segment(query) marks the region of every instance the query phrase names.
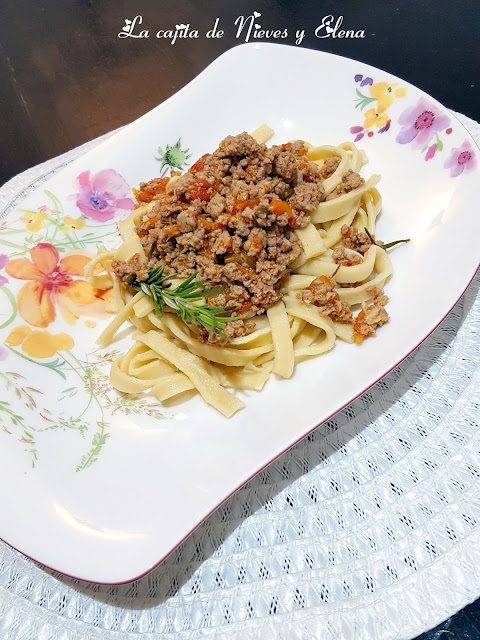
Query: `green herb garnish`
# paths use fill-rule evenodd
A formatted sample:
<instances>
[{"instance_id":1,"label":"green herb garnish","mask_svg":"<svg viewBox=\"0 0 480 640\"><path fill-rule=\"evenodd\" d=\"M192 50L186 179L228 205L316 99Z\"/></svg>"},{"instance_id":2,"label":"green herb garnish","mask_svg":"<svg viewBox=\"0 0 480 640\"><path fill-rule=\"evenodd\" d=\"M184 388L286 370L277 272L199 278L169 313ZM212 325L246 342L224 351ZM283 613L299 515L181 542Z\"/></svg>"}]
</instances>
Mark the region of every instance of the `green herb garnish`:
<instances>
[{"instance_id":1,"label":"green herb garnish","mask_svg":"<svg viewBox=\"0 0 480 640\"><path fill-rule=\"evenodd\" d=\"M161 318L163 314L163 308L165 304L175 311L187 325L195 324L206 329L209 333L209 340L215 335L228 339L222 331L227 322L239 320L237 318L220 315L232 310L205 304L197 305L191 304L218 291L222 286L218 286L203 288L206 280L196 280L197 271L174 289L170 289L171 285L170 280L179 276L175 274L163 275L163 267L156 267L149 272L148 277L145 281L134 280L130 285L133 289L142 292L152 299L156 315Z\"/></svg>"},{"instance_id":2,"label":"green herb garnish","mask_svg":"<svg viewBox=\"0 0 480 640\"><path fill-rule=\"evenodd\" d=\"M400 243L405 243L410 241L410 239L402 239L390 242L391 243L383 244L378 244L370 233L367 228L364 228L365 231L371 242L377 246L378 246L383 249L386 250Z\"/></svg>"}]
</instances>

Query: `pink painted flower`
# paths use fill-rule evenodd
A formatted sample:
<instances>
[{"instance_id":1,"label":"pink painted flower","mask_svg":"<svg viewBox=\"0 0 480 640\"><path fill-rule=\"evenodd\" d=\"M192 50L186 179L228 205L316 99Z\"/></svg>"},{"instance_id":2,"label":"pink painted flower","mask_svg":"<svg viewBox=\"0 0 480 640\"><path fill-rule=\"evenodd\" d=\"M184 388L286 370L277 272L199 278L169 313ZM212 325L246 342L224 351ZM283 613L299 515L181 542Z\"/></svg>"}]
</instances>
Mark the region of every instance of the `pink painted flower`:
<instances>
[{"instance_id":1,"label":"pink painted flower","mask_svg":"<svg viewBox=\"0 0 480 640\"><path fill-rule=\"evenodd\" d=\"M8 351L4 348L1 345L0 347L0 361L2 361L6 359L8 355Z\"/></svg>"},{"instance_id":2,"label":"pink painted flower","mask_svg":"<svg viewBox=\"0 0 480 640\"><path fill-rule=\"evenodd\" d=\"M440 111L438 107L422 97L415 106L409 107L399 116L399 123L402 127L395 140L401 144L412 143L413 148L421 149L428 145L435 133L443 130L448 126L450 122L449 118Z\"/></svg>"},{"instance_id":3,"label":"pink painted flower","mask_svg":"<svg viewBox=\"0 0 480 640\"><path fill-rule=\"evenodd\" d=\"M79 192L74 196L77 206L85 216L99 222L107 222L117 216L123 219L134 209L134 200L130 197L131 191L125 180L114 169L104 169L91 177L89 169L77 177Z\"/></svg>"},{"instance_id":4,"label":"pink painted flower","mask_svg":"<svg viewBox=\"0 0 480 640\"><path fill-rule=\"evenodd\" d=\"M387 132L390 128L391 124L391 120L389 119L384 126L379 129L378 133L382 133Z\"/></svg>"},{"instance_id":5,"label":"pink painted flower","mask_svg":"<svg viewBox=\"0 0 480 640\"><path fill-rule=\"evenodd\" d=\"M0 270L4 268L8 260L8 256L4 254L0 254ZM8 283L8 279L1 275L0 276L0 286L2 286Z\"/></svg>"},{"instance_id":6,"label":"pink painted flower","mask_svg":"<svg viewBox=\"0 0 480 640\"><path fill-rule=\"evenodd\" d=\"M425 156L425 160L427 161L433 158L437 149L437 144L435 143L429 147Z\"/></svg>"},{"instance_id":7,"label":"pink painted flower","mask_svg":"<svg viewBox=\"0 0 480 640\"><path fill-rule=\"evenodd\" d=\"M472 147L469 141L465 140L459 148L453 148L450 155L445 162L444 168L450 169L450 176L453 177L459 176L462 172L470 172L476 167L476 157Z\"/></svg>"}]
</instances>

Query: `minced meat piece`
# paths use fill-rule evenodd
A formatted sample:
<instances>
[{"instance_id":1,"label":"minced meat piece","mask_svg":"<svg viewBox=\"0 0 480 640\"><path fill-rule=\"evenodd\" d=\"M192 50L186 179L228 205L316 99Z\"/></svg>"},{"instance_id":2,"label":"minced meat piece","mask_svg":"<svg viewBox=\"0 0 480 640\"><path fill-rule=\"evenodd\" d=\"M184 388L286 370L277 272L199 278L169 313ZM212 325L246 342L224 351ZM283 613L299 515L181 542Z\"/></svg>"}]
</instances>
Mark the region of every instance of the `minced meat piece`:
<instances>
[{"instance_id":1,"label":"minced meat piece","mask_svg":"<svg viewBox=\"0 0 480 640\"><path fill-rule=\"evenodd\" d=\"M344 246L355 251L362 254L366 253L373 243L372 238L365 232L361 232L355 227L343 225L341 229L342 239Z\"/></svg>"},{"instance_id":2,"label":"minced meat piece","mask_svg":"<svg viewBox=\"0 0 480 640\"><path fill-rule=\"evenodd\" d=\"M376 287L372 287L366 291L372 296L372 303L367 306L366 303L362 303L362 309L355 319L354 326L354 338L357 343L362 342L365 337L371 337L376 335L376 328L383 325L389 321L389 316L384 307L388 301L388 296L384 295L383 291Z\"/></svg>"},{"instance_id":3,"label":"minced meat piece","mask_svg":"<svg viewBox=\"0 0 480 640\"><path fill-rule=\"evenodd\" d=\"M295 189L293 198L296 204L296 206L302 209L309 210L315 209L324 198L325 194L323 187L319 182L301 182Z\"/></svg>"},{"instance_id":4,"label":"minced meat piece","mask_svg":"<svg viewBox=\"0 0 480 640\"><path fill-rule=\"evenodd\" d=\"M340 163L341 159L337 156L331 156L325 160L320 170L320 173L323 179L330 178L337 169Z\"/></svg>"},{"instance_id":5,"label":"minced meat piece","mask_svg":"<svg viewBox=\"0 0 480 640\"><path fill-rule=\"evenodd\" d=\"M347 251L344 246L339 246L334 249L332 255L333 260L338 264L344 266L350 266L362 263L363 259L361 255L352 251Z\"/></svg>"},{"instance_id":6,"label":"minced meat piece","mask_svg":"<svg viewBox=\"0 0 480 640\"><path fill-rule=\"evenodd\" d=\"M365 180L357 173L349 169L343 174L341 182L326 198L326 200L330 200L340 196L360 187L365 183Z\"/></svg>"},{"instance_id":7,"label":"minced meat piece","mask_svg":"<svg viewBox=\"0 0 480 640\"><path fill-rule=\"evenodd\" d=\"M125 261L113 260L111 265L112 269L116 274L118 279L122 282L129 285L135 280L143 281L147 279L149 271L153 267L147 262L140 261L139 256L134 256L131 260Z\"/></svg>"},{"instance_id":8,"label":"minced meat piece","mask_svg":"<svg viewBox=\"0 0 480 640\"><path fill-rule=\"evenodd\" d=\"M320 315L328 316L332 319L340 322L353 323L352 313L348 304L340 300L338 293L334 289L334 282L327 276L321 276L314 279L308 288L297 293L298 299L305 303L315 305L318 309Z\"/></svg>"}]
</instances>

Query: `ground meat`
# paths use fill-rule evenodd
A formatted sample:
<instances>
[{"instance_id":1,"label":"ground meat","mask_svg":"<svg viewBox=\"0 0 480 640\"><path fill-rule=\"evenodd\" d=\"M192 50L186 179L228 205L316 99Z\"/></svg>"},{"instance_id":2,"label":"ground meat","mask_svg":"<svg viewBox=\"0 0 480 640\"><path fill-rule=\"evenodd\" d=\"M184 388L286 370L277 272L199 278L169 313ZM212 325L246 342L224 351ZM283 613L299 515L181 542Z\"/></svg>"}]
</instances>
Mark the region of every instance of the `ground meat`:
<instances>
[{"instance_id":1,"label":"ground meat","mask_svg":"<svg viewBox=\"0 0 480 640\"><path fill-rule=\"evenodd\" d=\"M247 133L244 132L236 136L227 136L220 144L214 155L220 158L229 157L243 157L255 154L260 150L260 145L256 142L254 138Z\"/></svg>"},{"instance_id":2,"label":"ground meat","mask_svg":"<svg viewBox=\"0 0 480 640\"><path fill-rule=\"evenodd\" d=\"M199 333L199 340L202 342L222 346L226 346L231 339L238 337L242 337L254 330L256 325L254 321L250 320L244 320L240 319L232 322L225 323L222 333L226 336L226 339L217 334L210 335L206 329L202 329Z\"/></svg>"},{"instance_id":3,"label":"ground meat","mask_svg":"<svg viewBox=\"0 0 480 640\"><path fill-rule=\"evenodd\" d=\"M177 223L180 227L180 231L184 233L194 230L196 227L196 218L195 213L191 210L187 209L187 210L182 211L178 214L177 219Z\"/></svg>"},{"instance_id":4,"label":"ground meat","mask_svg":"<svg viewBox=\"0 0 480 640\"><path fill-rule=\"evenodd\" d=\"M340 183L335 190L330 193L326 198L326 200L330 200L340 196L360 187L365 183L365 180L357 173L349 169L344 174Z\"/></svg>"},{"instance_id":5,"label":"ground meat","mask_svg":"<svg viewBox=\"0 0 480 640\"><path fill-rule=\"evenodd\" d=\"M148 277L148 272L153 267L148 264L150 263L141 262L138 256L134 256L132 260L126 261L113 260L111 266L120 281L126 284L130 284L135 280L146 280Z\"/></svg>"},{"instance_id":6,"label":"ground meat","mask_svg":"<svg viewBox=\"0 0 480 640\"><path fill-rule=\"evenodd\" d=\"M374 244L372 238L365 232L361 232L355 227L343 225L341 229L342 239L343 245L348 248L358 252L358 253L365 254L372 245Z\"/></svg>"},{"instance_id":7,"label":"ground meat","mask_svg":"<svg viewBox=\"0 0 480 640\"><path fill-rule=\"evenodd\" d=\"M340 158L336 156L333 156L326 159L320 170L321 177L324 179L331 177L338 167L340 163Z\"/></svg>"},{"instance_id":8,"label":"ground meat","mask_svg":"<svg viewBox=\"0 0 480 640\"><path fill-rule=\"evenodd\" d=\"M206 213L207 213L215 219L225 210L226 204L225 198L224 198L217 192L208 203L205 208Z\"/></svg>"},{"instance_id":9,"label":"ground meat","mask_svg":"<svg viewBox=\"0 0 480 640\"><path fill-rule=\"evenodd\" d=\"M189 187L193 184L195 180L193 175L189 173L186 173L170 181L167 185L165 191L168 194L172 194L178 199L187 194L187 192Z\"/></svg>"},{"instance_id":10,"label":"ground meat","mask_svg":"<svg viewBox=\"0 0 480 640\"><path fill-rule=\"evenodd\" d=\"M363 259L361 255L352 251L347 252L344 246L339 246L333 250L332 257L335 262L340 265L346 266L350 266L362 263Z\"/></svg>"},{"instance_id":11,"label":"ground meat","mask_svg":"<svg viewBox=\"0 0 480 640\"><path fill-rule=\"evenodd\" d=\"M317 207L319 203L323 200L325 195L323 187L320 183L311 183L303 182L295 188L295 198L296 206L302 209L311 210Z\"/></svg>"},{"instance_id":12,"label":"ground meat","mask_svg":"<svg viewBox=\"0 0 480 640\"><path fill-rule=\"evenodd\" d=\"M308 161L305 145L300 141L269 147L257 143L247 132L234 136L227 136L215 151L200 158L187 173L169 178L155 179L141 188L142 202L153 202L153 206L143 216L136 228L148 261L144 263L137 257L128 262L114 261L113 269L120 281L130 284L135 278L139 281L145 280L153 267L161 265L166 273L184 278L196 272L207 286L220 286L211 304L232 309L231 315L244 319L262 313L282 296L282 278L301 253L302 247L295 231L310 224L310 214L325 197L320 170L316 164ZM239 336L246 326L238 321L227 324L226 336ZM323 165L333 171L336 158L331 158ZM340 304L336 317L346 315ZM350 178L343 187L350 188Z\"/></svg>"},{"instance_id":13,"label":"ground meat","mask_svg":"<svg viewBox=\"0 0 480 640\"><path fill-rule=\"evenodd\" d=\"M352 313L348 304L340 300L338 293L334 289L334 284L330 277L324 276L320 276L312 281L308 289L297 292L298 299L305 303L315 305L318 309L320 315L328 316L332 319L340 322L353 323Z\"/></svg>"},{"instance_id":14,"label":"ground meat","mask_svg":"<svg viewBox=\"0 0 480 640\"><path fill-rule=\"evenodd\" d=\"M354 326L354 338L357 343L362 342L365 337L371 337L376 335L376 328L383 325L389 321L389 316L384 307L388 303L388 298L381 290L376 287L372 287L366 291L372 296L372 303L368 306L362 302L362 309L355 319Z\"/></svg>"}]
</instances>

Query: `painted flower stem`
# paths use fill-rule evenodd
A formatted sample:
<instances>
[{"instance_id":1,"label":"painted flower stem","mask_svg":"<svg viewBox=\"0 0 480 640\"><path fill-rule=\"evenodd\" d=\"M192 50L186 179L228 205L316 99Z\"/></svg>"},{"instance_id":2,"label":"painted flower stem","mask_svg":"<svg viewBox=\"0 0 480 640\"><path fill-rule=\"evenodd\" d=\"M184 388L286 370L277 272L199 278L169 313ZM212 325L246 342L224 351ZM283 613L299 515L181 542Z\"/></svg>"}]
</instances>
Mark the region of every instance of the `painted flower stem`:
<instances>
[{"instance_id":1,"label":"painted flower stem","mask_svg":"<svg viewBox=\"0 0 480 640\"><path fill-rule=\"evenodd\" d=\"M53 240L56 236L61 226L60 216L63 215L63 206L59 200L54 194L47 190L45 190L45 194L51 199L56 214L55 227L52 239Z\"/></svg>"},{"instance_id":2,"label":"painted flower stem","mask_svg":"<svg viewBox=\"0 0 480 640\"><path fill-rule=\"evenodd\" d=\"M27 356L13 348L7 345L8 349L13 353L18 356L34 364L42 366L47 368L55 372L61 377L66 380L66 376L61 369L61 364L56 360L53 362L48 362L44 363L33 359Z\"/></svg>"},{"instance_id":3,"label":"painted flower stem","mask_svg":"<svg viewBox=\"0 0 480 640\"><path fill-rule=\"evenodd\" d=\"M21 433L19 438L17 439L28 446L28 452L31 457L31 467L34 468L37 459L35 438L31 432L36 430L30 426L28 430L23 417L14 412L10 407L10 403L0 400L0 414L5 414L8 416L13 427L21 427ZM6 374L1 374L1 377L4 381L7 389L14 386L16 394L21 398L22 392L25 394L25 390L17 388L10 378ZM12 432L3 425L3 429L8 433L11 434ZM31 398L28 393L26 395Z\"/></svg>"},{"instance_id":4,"label":"painted flower stem","mask_svg":"<svg viewBox=\"0 0 480 640\"><path fill-rule=\"evenodd\" d=\"M22 256L26 252L25 247L8 241L1 239L0 240L0 244L11 247L20 251Z\"/></svg>"},{"instance_id":5,"label":"painted flower stem","mask_svg":"<svg viewBox=\"0 0 480 640\"><path fill-rule=\"evenodd\" d=\"M84 456L79 464L76 469L77 472L85 469L96 461L100 452L106 441L109 436L109 434L105 432L105 427L109 425L102 420L98 421L97 424L100 428L98 432L95 435L92 441L92 447L88 453Z\"/></svg>"},{"instance_id":6,"label":"painted flower stem","mask_svg":"<svg viewBox=\"0 0 480 640\"><path fill-rule=\"evenodd\" d=\"M92 379L87 370L71 352L62 352L61 355L66 363L70 368L73 371L78 375L82 382L86 386L86 390L89 395L89 399L87 405L78 418L81 418L86 412L91 404L92 400L95 400L100 410L103 418L103 408L98 398L94 392ZM72 360L74 364L73 364L66 358L67 353ZM82 371L83 375L79 372Z\"/></svg>"},{"instance_id":7,"label":"painted flower stem","mask_svg":"<svg viewBox=\"0 0 480 640\"><path fill-rule=\"evenodd\" d=\"M12 308L12 312L10 316L4 323L0 325L0 329L4 329L11 324L15 318L17 314L17 306L15 298L8 288L4 286L0 286L0 290L6 295L10 303Z\"/></svg>"},{"instance_id":8,"label":"painted flower stem","mask_svg":"<svg viewBox=\"0 0 480 640\"><path fill-rule=\"evenodd\" d=\"M357 102L355 108L359 108L362 110L367 106L373 102L375 102L376 98L366 96L363 94L357 89L356 88L356 93L358 97L355 101Z\"/></svg>"}]
</instances>

